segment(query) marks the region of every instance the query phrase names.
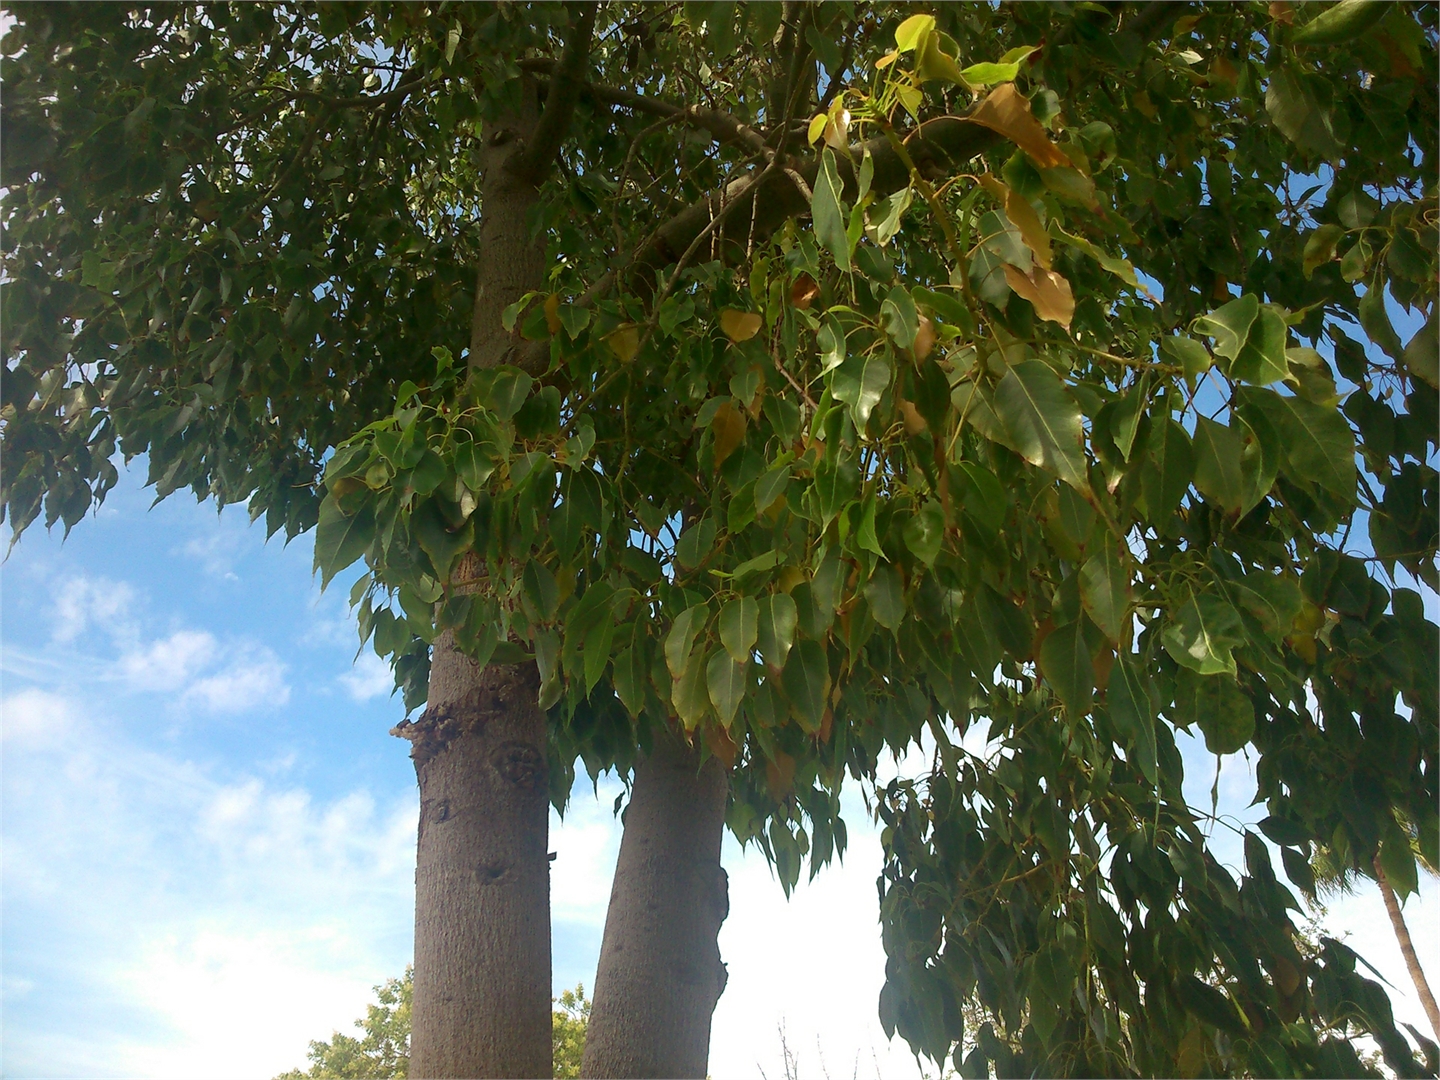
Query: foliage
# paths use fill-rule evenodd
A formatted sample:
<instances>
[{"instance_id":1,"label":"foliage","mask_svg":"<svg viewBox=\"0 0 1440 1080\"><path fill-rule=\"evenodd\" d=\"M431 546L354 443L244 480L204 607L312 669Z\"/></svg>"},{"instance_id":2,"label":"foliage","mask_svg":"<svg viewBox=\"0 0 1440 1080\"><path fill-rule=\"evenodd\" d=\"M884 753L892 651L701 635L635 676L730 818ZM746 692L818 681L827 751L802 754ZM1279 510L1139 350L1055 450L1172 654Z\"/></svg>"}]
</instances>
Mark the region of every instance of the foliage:
<instances>
[{"instance_id":1,"label":"foliage","mask_svg":"<svg viewBox=\"0 0 1440 1080\"><path fill-rule=\"evenodd\" d=\"M354 1025L365 1033L361 1040L335 1032L329 1042L312 1040L308 1054L312 1066L306 1071L292 1070L278 1076L274 1080L307 1080L311 1078L332 1078L336 1080L403 1080L408 1075L413 971L407 967L404 976L374 988L380 1004L367 1006L367 1016ZM552 1035L555 1078L579 1078L590 1004L581 985L572 990L565 990L555 1001L561 1007L552 1013Z\"/></svg>"},{"instance_id":2,"label":"foliage","mask_svg":"<svg viewBox=\"0 0 1440 1080\"><path fill-rule=\"evenodd\" d=\"M1206 812L1186 804L1176 729L1256 758L1264 833L1303 892L1313 844L1364 870L1376 853L1398 889L1416 876L1405 821L1426 853L1437 850L1437 632L1411 582L1437 583L1435 4L1371 5L1018 5L607 5L598 25L576 123L531 225L552 269L546 288L506 310L512 365L468 371L479 142L521 92L553 74L559 6L26 8L6 40L5 504L16 535L41 513L69 529L114 480L113 453L146 453L156 489L240 502L290 536L316 525L316 564L326 581L364 559L351 593L363 638L392 660L409 709L424 701L429 642L446 629L478 660L536 663L552 727L552 796L563 803L575 766L627 769L657 724L678 723L734 768L729 827L772 857L786 888L845 848L839 788L923 739L937 752L931 776L877 791L886 829L884 1023L938 1061L963 1042L963 1002L981 1001L990 1017L962 1071L1363 1074L1347 1036L1370 1031L1400 1075L1419 1069L1379 990L1339 942L1301 956L1267 842L1247 831L1239 881L1210 851ZM988 725L985 756L961 748L975 724Z\"/></svg>"},{"instance_id":3,"label":"foliage","mask_svg":"<svg viewBox=\"0 0 1440 1080\"><path fill-rule=\"evenodd\" d=\"M329 1041L312 1041L307 1055L311 1063L308 1071L292 1070L280 1075L274 1080L306 1080L310 1078L334 1078L338 1080L402 1080L408 1075L413 983L413 971L408 966L403 977L390 979L374 988L378 1003L367 1006L366 1016L354 1023L364 1034L359 1039L335 1031Z\"/></svg>"}]
</instances>

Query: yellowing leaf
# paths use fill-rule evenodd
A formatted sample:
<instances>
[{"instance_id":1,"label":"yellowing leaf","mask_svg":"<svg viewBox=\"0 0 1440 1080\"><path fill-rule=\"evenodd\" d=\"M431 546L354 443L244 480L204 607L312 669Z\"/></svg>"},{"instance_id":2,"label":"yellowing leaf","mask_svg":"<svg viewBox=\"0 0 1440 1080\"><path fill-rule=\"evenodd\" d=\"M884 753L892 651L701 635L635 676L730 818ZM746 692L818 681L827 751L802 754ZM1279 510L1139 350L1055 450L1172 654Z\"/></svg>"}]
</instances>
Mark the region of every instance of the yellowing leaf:
<instances>
[{"instance_id":1,"label":"yellowing leaf","mask_svg":"<svg viewBox=\"0 0 1440 1080\"><path fill-rule=\"evenodd\" d=\"M922 315L919 319L917 332L914 339L913 348L914 355L917 362L925 359L933 349L936 339L936 331L933 323L929 318Z\"/></svg>"},{"instance_id":2,"label":"yellowing leaf","mask_svg":"<svg viewBox=\"0 0 1440 1080\"><path fill-rule=\"evenodd\" d=\"M824 113L817 113L810 122L807 133L807 140L809 144L815 144L821 137L829 121L829 117Z\"/></svg>"},{"instance_id":3,"label":"yellowing leaf","mask_svg":"<svg viewBox=\"0 0 1440 1080\"><path fill-rule=\"evenodd\" d=\"M552 336L558 333L562 327L558 314L559 300L559 294L550 294L544 303L543 308L548 331Z\"/></svg>"},{"instance_id":4,"label":"yellowing leaf","mask_svg":"<svg viewBox=\"0 0 1440 1080\"><path fill-rule=\"evenodd\" d=\"M717 408L710 425L714 438L714 465L717 470L743 441L746 429L746 419L743 412L735 409L731 402L726 400Z\"/></svg>"},{"instance_id":5,"label":"yellowing leaf","mask_svg":"<svg viewBox=\"0 0 1440 1080\"><path fill-rule=\"evenodd\" d=\"M955 59L941 48L941 35L937 33L928 34L917 52L916 77L922 81L939 81L954 84L968 85Z\"/></svg>"},{"instance_id":6,"label":"yellowing leaf","mask_svg":"<svg viewBox=\"0 0 1440 1080\"><path fill-rule=\"evenodd\" d=\"M1074 312L1075 302L1069 282L1059 274L1036 266L1028 277L1007 263L1003 267L1006 279L1012 290L1034 306L1037 315L1046 320L1056 322L1068 330Z\"/></svg>"},{"instance_id":7,"label":"yellowing leaf","mask_svg":"<svg viewBox=\"0 0 1440 1080\"><path fill-rule=\"evenodd\" d=\"M759 314L729 309L723 309L720 314L720 325L722 330L731 341L738 343L748 340L757 334L764 322Z\"/></svg>"},{"instance_id":8,"label":"yellowing leaf","mask_svg":"<svg viewBox=\"0 0 1440 1080\"><path fill-rule=\"evenodd\" d=\"M896 52L903 53L915 50L934 29L936 24L934 16L926 14L917 14L906 19L895 30Z\"/></svg>"},{"instance_id":9,"label":"yellowing leaf","mask_svg":"<svg viewBox=\"0 0 1440 1080\"><path fill-rule=\"evenodd\" d=\"M1032 114L1029 101L1010 83L1004 83L989 94L970 115L970 119L995 131L1017 145L1041 167L1045 168L1071 164L1070 159L1061 149L1049 140L1045 130Z\"/></svg>"},{"instance_id":10,"label":"yellowing leaf","mask_svg":"<svg viewBox=\"0 0 1440 1080\"><path fill-rule=\"evenodd\" d=\"M1052 253L1049 236L1030 202L1021 195L1010 188L992 174L986 173L979 178L983 186L1003 203L1006 216L1019 231L1023 241L1032 251L1038 264L1046 270L1052 268Z\"/></svg>"},{"instance_id":11,"label":"yellowing leaf","mask_svg":"<svg viewBox=\"0 0 1440 1080\"><path fill-rule=\"evenodd\" d=\"M638 327L631 325L626 325L612 332L606 339L612 351L621 362L627 363L633 360L639 349L639 334Z\"/></svg>"}]
</instances>

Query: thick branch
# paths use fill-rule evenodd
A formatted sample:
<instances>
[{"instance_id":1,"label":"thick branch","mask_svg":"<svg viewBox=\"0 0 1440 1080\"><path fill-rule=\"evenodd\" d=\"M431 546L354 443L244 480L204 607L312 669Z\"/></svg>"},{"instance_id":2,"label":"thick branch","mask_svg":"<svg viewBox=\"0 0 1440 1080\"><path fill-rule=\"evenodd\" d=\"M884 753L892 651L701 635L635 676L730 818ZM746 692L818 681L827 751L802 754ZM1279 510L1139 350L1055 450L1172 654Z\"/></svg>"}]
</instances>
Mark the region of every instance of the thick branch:
<instances>
[{"instance_id":1,"label":"thick branch","mask_svg":"<svg viewBox=\"0 0 1440 1080\"><path fill-rule=\"evenodd\" d=\"M544 111L522 156L515 161L516 172L533 181L543 175L553 161L569 128L574 108L585 82L581 77L589 55L594 26L599 3L587 3L574 24L559 63L553 66L551 83Z\"/></svg>"}]
</instances>

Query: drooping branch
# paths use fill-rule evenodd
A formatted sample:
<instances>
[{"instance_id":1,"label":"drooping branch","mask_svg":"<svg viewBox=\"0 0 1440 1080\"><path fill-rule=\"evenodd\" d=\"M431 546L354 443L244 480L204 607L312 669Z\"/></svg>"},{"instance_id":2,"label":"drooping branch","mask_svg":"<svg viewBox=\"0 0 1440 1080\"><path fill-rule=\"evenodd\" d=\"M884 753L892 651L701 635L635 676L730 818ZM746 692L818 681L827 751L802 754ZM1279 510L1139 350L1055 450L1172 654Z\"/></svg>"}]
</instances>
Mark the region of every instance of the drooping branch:
<instances>
[{"instance_id":1,"label":"drooping branch","mask_svg":"<svg viewBox=\"0 0 1440 1080\"><path fill-rule=\"evenodd\" d=\"M524 153L514 160L512 167L517 174L533 181L541 177L553 161L569 128L574 109L584 84L583 71L589 56L594 25L599 7L599 3L587 3L573 25L560 61L553 66L551 83L544 110Z\"/></svg>"}]
</instances>

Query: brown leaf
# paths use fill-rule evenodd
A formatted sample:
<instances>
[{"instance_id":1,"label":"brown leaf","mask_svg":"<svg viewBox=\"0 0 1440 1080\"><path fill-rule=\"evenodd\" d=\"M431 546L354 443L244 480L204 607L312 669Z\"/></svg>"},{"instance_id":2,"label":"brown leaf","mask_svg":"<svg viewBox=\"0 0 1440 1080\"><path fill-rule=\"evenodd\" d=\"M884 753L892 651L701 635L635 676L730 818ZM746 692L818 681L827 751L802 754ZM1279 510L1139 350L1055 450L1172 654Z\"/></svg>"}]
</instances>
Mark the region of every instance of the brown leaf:
<instances>
[{"instance_id":1,"label":"brown leaf","mask_svg":"<svg viewBox=\"0 0 1440 1080\"><path fill-rule=\"evenodd\" d=\"M1056 322L1068 330L1074 311L1075 303L1069 282L1059 274L1036 266L1028 277L1009 264L1004 264L1004 270L1007 282L1015 292L1034 306L1037 315L1046 320Z\"/></svg>"},{"instance_id":2,"label":"brown leaf","mask_svg":"<svg viewBox=\"0 0 1440 1080\"><path fill-rule=\"evenodd\" d=\"M1275 22L1285 25L1292 25L1295 13L1293 4L1285 0L1273 0L1268 6L1268 13Z\"/></svg>"},{"instance_id":3,"label":"brown leaf","mask_svg":"<svg viewBox=\"0 0 1440 1080\"><path fill-rule=\"evenodd\" d=\"M1052 268L1052 254L1049 236L1030 202L1017 192L1011 189L992 174L986 173L980 178L982 185L1003 203L1006 216L1020 232L1023 241L1031 250L1040 266L1047 270Z\"/></svg>"},{"instance_id":4,"label":"brown leaf","mask_svg":"<svg viewBox=\"0 0 1440 1080\"><path fill-rule=\"evenodd\" d=\"M990 93L970 115L970 119L995 131L1020 147L1041 167L1051 167L1071 164L1070 160L1060 148L1050 141L1045 130L1032 114L1028 100L1019 93L1011 83L1004 83Z\"/></svg>"},{"instance_id":5,"label":"brown leaf","mask_svg":"<svg viewBox=\"0 0 1440 1080\"><path fill-rule=\"evenodd\" d=\"M735 409L732 403L727 400L720 405L711 421L711 428L714 438L714 465L717 470L728 457L744 440L747 423L744 413Z\"/></svg>"},{"instance_id":6,"label":"brown leaf","mask_svg":"<svg viewBox=\"0 0 1440 1080\"><path fill-rule=\"evenodd\" d=\"M928 317L921 315L919 321L919 325L913 345L913 350L916 361L924 360L931 352L936 341L936 331L933 323Z\"/></svg>"},{"instance_id":7,"label":"brown leaf","mask_svg":"<svg viewBox=\"0 0 1440 1080\"><path fill-rule=\"evenodd\" d=\"M807 273L802 272L792 286L790 296L792 305L801 310L808 310L820 293L820 288L813 278Z\"/></svg>"},{"instance_id":8,"label":"brown leaf","mask_svg":"<svg viewBox=\"0 0 1440 1080\"><path fill-rule=\"evenodd\" d=\"M916 436L927 430L928 425L926 421L912 402L901 398L899 402L904 425L907 433L911 436Z\"/></svg>"},{"instance_id":9,"label":"brown leaf","mask_svg":"<svg viewBox=\"0 0 1440 1080\"><path fill-rule=\"evenodd\" d=\"M759 314L724 308L720 313L720 325L723 332L733 342L739 343L750 339L758 333L764 321Z\"/></svg>"},{"instance_id":10,"label":"brown leaf","mask_svg":"<svg viewBox=\"0 0 1440 1080\"><path fill-rule=\"evenodd\" d=\"M706 725L705 736L706 743L712 755L721 761L727 770L732 769L738 754L738 747L724 728L711 725Z\"/></svg>"},{"instance_id":11,"label":"brown leaf","mask_svg":"<svg viewBox=\"0 0 1440 1080\"><path fill-rule=\"evenodd\" d=\"M794 758L783 751L777 750L771 760L767 761L766 770L767 783L772 797L778 801L786 797L790 792L793 786L796 762Z\"/></svg>"}]
</instances>

